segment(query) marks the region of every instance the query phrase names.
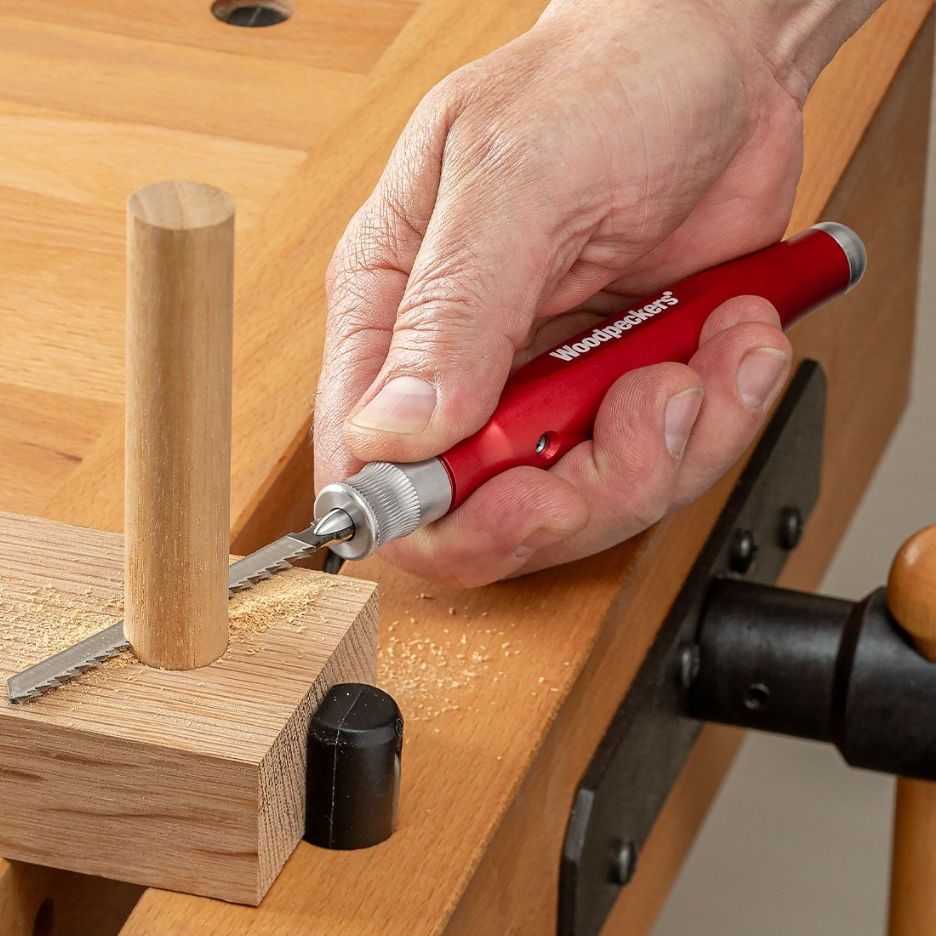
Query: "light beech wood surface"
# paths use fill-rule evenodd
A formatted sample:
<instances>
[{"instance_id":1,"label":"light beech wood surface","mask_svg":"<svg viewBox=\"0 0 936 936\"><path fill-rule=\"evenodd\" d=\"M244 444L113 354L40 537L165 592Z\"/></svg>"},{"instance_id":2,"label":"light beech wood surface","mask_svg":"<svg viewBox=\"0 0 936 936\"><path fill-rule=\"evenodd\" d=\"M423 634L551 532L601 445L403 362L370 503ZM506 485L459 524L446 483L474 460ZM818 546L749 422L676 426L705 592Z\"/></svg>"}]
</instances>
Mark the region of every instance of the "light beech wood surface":
<instances>
[{"instance_id":1,"label":"light beech wood surface","mask_svg":"<svg viewBox=\"0 0 936 936\"><path fill-rule=\"evenodd\" d=\"M353 573L380 580L384 629L380 683L394 694L408 719L399 832L372 853L327 853L302 844L257 910L153 890L147 891L124 927L124 936L338 933L551 933L560 842L572 789L731 487L730 476L698 504L673 516L644 537L582 564L468 594L433 588L374 559ZM397 16L371 60L304 94L303 112L257 102L273 85L262 76L240 102L240 128L228 129L229 101L204 118L201 113L224 71L179 94L192 57L204 54L193 37L167 93L182 112L173 126L148 118L147 101L117 96L111 121L91 92L99 78L83 76L72 113L57 93L26 90L16 75L11 103L0 102L0 120L14 121L47 148L88 136L76 150L87 167L107 138L127 152L151 152L162 176L196 177L231 190L239 207L235 336L232 517L237 551L245 551L308 520L312 503L309 421L324 324L323 273L338 235L374 183L398 131L423 92L451 69L505 42L533 22L542 4L425 0ZM929 66L926 34L913 46L931 6L929 0L889 0L824 73L806 108L806 161L791 230L826 216L852 224L868 242L872 265L862 287L795 329L797 353L819 358L831 378L823 501L784 579L790 586L814 586L844 530L904 403L912 324ZM9 245L18 261L0 272L0 308L22 315L18 353L0 331L0 349L12 364L9 418L0 406L0 438L36 438L41 452L21 445L8 455L41 468L28 484L0 453L1 505L116 530L122 519L123 438L119 266L111 257L121 249L118 184L135 187L144 168L119 161L116 178L59 168L56 195L43 172L0 138L0 207L13 219L0 227L0 246ZM647 931L730 759L737 735L707 731L643 856L638 876L619 901L607 931L632 935ZM50 26L47 6L39 4L31 33L40 74L55 73L61 46L43 44L48 29L68 29L102 50L114 36L126 48L176 48L159 25L142 15L129 27L103 2L68 6L68 24ZM226 61L250 58L251 76L293 68L290 33L304 14L300 3L292 22L262 31L263 52L245 35ZM72 424L59 430L50 412L92 387ZM353 44L376 24L349 15L343 28ZM111 63L122 74L137 75L136 64L100 56L84 62ZM71 319L42 312L63 309L67 293ZM283 55L257 65L280 42ZM216 175L201 171L213 158Z\"/></svg>"}]
</instances>

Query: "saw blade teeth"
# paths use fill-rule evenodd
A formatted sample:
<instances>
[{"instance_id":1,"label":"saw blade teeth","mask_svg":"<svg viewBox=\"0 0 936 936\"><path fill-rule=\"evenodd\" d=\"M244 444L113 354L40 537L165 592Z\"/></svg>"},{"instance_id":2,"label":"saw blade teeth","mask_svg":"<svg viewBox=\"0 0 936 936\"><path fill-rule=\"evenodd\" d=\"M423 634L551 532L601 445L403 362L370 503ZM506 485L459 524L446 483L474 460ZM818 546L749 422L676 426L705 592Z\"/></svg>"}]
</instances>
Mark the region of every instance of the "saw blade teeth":
<instances>
[{"instance_id":1,"label":"saw blade teeth","mask_svg":"<svg viewBox=\"0 0 936 936\"><path fill-rule=\"evenodd\" d=\"M293 568L291 562L287 560L286 559L251 573L241 580L230 587L230 590L235 592L251 588L260 582L272 579L277 573L289 570Z\"/></svg>"},{"instance_id":2,"label":"saw blade teeth","mask_svg":"<svg viewBox=\"0 0 936 936\"><path fill-rule=\"evenodd\" d=\"M31 691L38 695L55 688L59 688L64 682L60 679L51 679L35 686Z\"/></svg>"},{"instance_id":3,"label":"saw blade teeth","mask_svg":"<svg viewBox=\"0 0 936 936\"><path fill-rule=\"evenodd\" d=\"M10 696L9 700L11 704L17 704L21 702L32 700L38 698L41 694L41 690L34 687L15 696Z\"/></svg>"},{"instance_id":4,"label":"saw blade teeth","mask_svg":"<svg viewBox=\"0 0 936 936\"><path fill-rule=\"evenodd\" d=\"M97 665L97 661L77 664L65 671L57 677L56 685L60 685L75 678L90 669Z\"/></svg>"},{"instance_id":5,"label":"saw blade teeth","mask_svg":"<svg viewBox=\"0 0 936 936\"><path fill-rule=\"evenodd\" d=\"M60 687L123 651L130 648L129 640L113 646L113 647L75 663L67 669L32 687L27 691L9 699L14 703L34 699L47 692Z\"/></svg>"}]
</instances>

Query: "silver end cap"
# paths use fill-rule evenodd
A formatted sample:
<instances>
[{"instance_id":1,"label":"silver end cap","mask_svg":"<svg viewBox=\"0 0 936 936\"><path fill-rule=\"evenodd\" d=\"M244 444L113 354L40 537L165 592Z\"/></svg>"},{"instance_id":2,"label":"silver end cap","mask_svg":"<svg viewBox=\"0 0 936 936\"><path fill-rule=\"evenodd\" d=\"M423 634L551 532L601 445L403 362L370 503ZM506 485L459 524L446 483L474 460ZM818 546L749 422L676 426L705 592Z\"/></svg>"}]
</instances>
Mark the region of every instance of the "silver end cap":
<instances>
[{"instance_id":1,"label":"silver end cap","mask_svg":"<svg viewBox=\"0 0 936 936\"><path fill-rule=\"evenodd\" d=\"M439 459L430 459L422 462L403 464L376 462L368 464L358 473L343 481L328 485L319 492L315 502L314 513L316 520L323 519L337 509L345 512L352 520L356 531L349 540L329 546L333 552L345 559L363 559L386 543L406 535L444 515L451 505L452 491L447 472Z\"/></svg>"},{"instance_id":2,"label":"silver end cap","mask_svg":"<svg viewBox=\"0 0 936 936\"><path fill-rule=\"evenodd\" d=\"M863 278L867 265L867 253L863 242L854 230L839 222L821 222L814 225L815 229L823 230L835 239L844 252L848 262L850 271L850 277L846 292L850 291Z\"/></svg>"}]
</instances>

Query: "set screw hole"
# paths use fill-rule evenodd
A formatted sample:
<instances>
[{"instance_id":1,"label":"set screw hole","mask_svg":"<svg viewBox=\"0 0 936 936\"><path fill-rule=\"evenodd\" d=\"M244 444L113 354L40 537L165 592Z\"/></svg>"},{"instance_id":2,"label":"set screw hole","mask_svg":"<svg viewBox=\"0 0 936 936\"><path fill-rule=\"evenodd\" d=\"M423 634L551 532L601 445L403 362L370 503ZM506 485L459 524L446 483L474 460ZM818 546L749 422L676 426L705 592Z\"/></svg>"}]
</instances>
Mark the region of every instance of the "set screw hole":
<instances>
[{"instance_id":1,"label":"set screw hole","mask_svg":"<svg viewBox=\"0 0 936 936\"><path fill-rule=\"evenodd\" d=\"M277 25L289 19L292 13L292 4L283 0L256 0L249 2L242 0L216 0L211 7L212 14L219 20L229 25L250 28L256 28Z\"/></svg>"},{"instance_id":2,"label":"set screw hole","mask_svg":"<svg viewBox=\"0 0 936 936\"><path fill-rule=\"evenodd\" d=\"M764 683L752 683L745 692L744 699L744 704L747 709L754 711L758 711L763 709L768 705L770 693L769 689Z\"/></svg>"}]
</instances>

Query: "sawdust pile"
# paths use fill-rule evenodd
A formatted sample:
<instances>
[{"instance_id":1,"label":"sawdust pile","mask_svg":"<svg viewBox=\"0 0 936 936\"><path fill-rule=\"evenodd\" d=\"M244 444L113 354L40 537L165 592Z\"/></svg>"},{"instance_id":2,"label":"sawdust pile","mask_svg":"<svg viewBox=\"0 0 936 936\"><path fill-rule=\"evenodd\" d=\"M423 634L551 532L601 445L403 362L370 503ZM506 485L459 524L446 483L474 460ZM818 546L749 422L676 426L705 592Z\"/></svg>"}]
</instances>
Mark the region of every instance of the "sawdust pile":
<instances>
[{"instance_id":1,"label":"sawdust pile","mask_svg":"<svg viewBox=\"0 0 936 936\"><path fill-rule=\"evenodd\" d=\"M453 607L447 610L453 619L451 626L442 628L442 635L431 636L417 628L418 620L406 611L409 626L402 626L399 620L390 622L380 648L378 660L378 684L405 703L406 718L418 721L427 721L445 713L459 710L465 701L503 678L502 661L521 652L519 639L500 628L482 626L487 613L481 612L481 620ZM420 593L418 599L432 599L431 595Z\"/></svg>"},{"instance_id":2,"label":"sawdust pile","mask_svg":"<svg viewBox=\"0 0 936 936\"><path fill-rule=\"evenodd\" d=\"M234 594L229 603L229 631L231 643L243 643L275 626L292 626L300 631L305 628L300 619L313 609L323 590L332 584L323 577L310 577L308 573L298 569L290 569L279 573L247 590Z\"/></svg>"},{"instance_id":3,"label":"sawdust pile","mask_svg":"<svg viewBox=\"0 0 936 936\"><path fill-rule=\"evenodd\" d=\"M8 662L17 667L30 665L64 649L119 621L123 612L123 601L113 596L105 599L95 598L90 588L75 592L60 591L50 584L38 586L10 586L0 582L0 635Z\"/></svg>"}]
</instances>

